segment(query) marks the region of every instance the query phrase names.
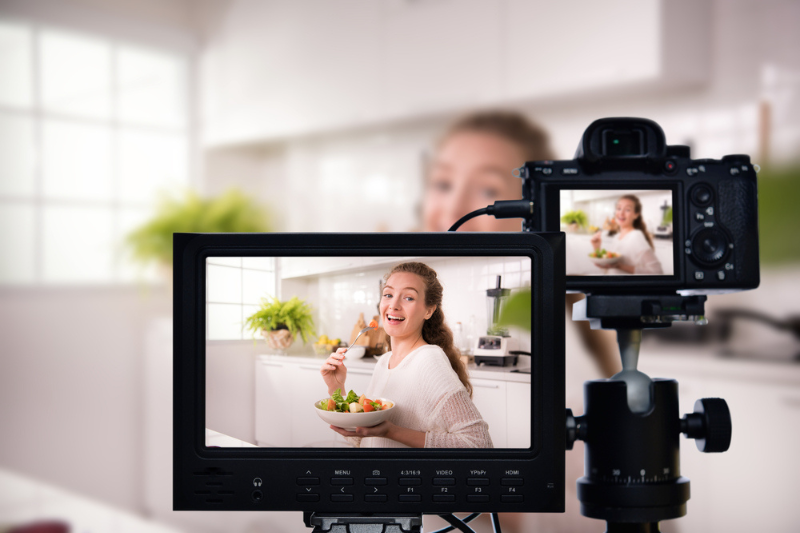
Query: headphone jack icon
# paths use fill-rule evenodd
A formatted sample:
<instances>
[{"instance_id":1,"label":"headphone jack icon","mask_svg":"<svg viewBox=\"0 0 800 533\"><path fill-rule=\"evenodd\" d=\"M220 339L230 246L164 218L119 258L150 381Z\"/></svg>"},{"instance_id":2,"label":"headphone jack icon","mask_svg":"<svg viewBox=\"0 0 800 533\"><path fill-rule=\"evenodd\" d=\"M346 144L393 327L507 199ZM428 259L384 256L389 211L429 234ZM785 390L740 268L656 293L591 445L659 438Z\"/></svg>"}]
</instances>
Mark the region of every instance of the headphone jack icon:
<instances>
[{"instance_id":1,"label":"headphone jack icon","mask_svg":"<svg viewBox=\"0 0 800 533\"><path fill-rule=\"evenodd\" d=\"M259 477L253 479L253 486L255 487L259 487L262 485L262 481L261 478L257 478Z\"/></svg>"}]
</instances>

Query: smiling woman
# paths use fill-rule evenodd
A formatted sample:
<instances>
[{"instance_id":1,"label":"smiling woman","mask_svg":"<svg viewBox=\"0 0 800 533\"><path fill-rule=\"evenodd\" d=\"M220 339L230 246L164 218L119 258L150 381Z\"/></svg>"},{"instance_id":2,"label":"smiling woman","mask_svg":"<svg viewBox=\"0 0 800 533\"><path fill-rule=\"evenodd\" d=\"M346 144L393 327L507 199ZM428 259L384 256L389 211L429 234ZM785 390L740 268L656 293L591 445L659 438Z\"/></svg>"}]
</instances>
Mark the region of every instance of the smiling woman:
<instances>
[{"instance_id":1,"label":"smiling woman","mask_svg":"<svg viewBox=\"0 0 800 533\"><path fill-rule=\"evenodd\" d=\"M423 263L409 262L395 266L385 277L386 283L381 294L380 313L393 350L379 359L366 393L368 398L391 397L396 404L387 420L373 427L358 427L353 431L331 426L333 430L345 436L355 447L493 448L487 425L471 399L472 389L467 372L454 345L452 332L447 325L441 308L443 289L435 271ZM346 349L342 348L326 360L320 371L331 394L345 383L347 370L345 365Z\"/></svg>"}]
</instances>

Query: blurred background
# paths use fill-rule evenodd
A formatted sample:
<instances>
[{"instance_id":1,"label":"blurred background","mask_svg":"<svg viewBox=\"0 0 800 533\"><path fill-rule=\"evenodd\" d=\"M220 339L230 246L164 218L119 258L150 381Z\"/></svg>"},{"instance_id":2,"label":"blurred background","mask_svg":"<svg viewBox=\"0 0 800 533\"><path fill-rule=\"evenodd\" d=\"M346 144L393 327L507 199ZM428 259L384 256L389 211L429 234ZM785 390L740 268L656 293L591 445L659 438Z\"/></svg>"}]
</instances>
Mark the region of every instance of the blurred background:
<instances>
[{"instance_id":1,"label":"blurred background","mask_svg":"<svg viewBox=\"0 0 800 533\"><path fill-rule=\"evenodd\" d=\"M670 144L690 144L694 159L746 152L758 164L762 284L756 291L713 297L708 302L709 327L679 326L645 337L640 370L680 380L682 414L700 397L726 397L735 423L730 452L708 457L684 440L682 473L693 481L688 516L676 522L680 531L799 531L800 519L794 499L799 490L800 365L797 320L800 310L800 2L793 0L571 0L559 2L519 0L1 0L0 5L0 465L0 529L51 519L65 521L76 531L296 531L303 529L298 513L176 513L171 511L171 312L168 250L132 245L131 233L149 221L155 235L163 218L189 219L180 209L203 213L203 200L255 211L256 231L406 231L418 229L425 163L439 135L455 117L477 109L500 108L520 111L547 129L558 158L570 159L586 125L603 116L641 116L660 123ZM223 216L184 229L242 230Z\"/></svg>"}]
</instances>

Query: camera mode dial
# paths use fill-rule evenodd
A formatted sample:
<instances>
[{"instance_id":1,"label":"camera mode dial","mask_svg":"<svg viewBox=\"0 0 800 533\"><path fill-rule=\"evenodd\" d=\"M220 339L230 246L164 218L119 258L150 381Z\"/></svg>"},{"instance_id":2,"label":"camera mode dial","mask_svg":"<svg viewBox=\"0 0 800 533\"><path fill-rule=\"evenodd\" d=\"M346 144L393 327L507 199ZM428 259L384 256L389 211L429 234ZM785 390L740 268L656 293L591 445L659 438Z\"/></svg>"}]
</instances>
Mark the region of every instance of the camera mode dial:
<instances>
[{"instance_id":1,"label":"camera mode dial","mask_svg":"<svg viewBox=\"0 0 800 533\"><path fill-rule=\"evenodd\" d=\"M712 227L708 228L703 228L694 235L691 241L691 250L695 261L705 267L714 267L720 265L726 258L730 249L730 241L725 232L718 227Z\"/></svg>"}]
</instances>

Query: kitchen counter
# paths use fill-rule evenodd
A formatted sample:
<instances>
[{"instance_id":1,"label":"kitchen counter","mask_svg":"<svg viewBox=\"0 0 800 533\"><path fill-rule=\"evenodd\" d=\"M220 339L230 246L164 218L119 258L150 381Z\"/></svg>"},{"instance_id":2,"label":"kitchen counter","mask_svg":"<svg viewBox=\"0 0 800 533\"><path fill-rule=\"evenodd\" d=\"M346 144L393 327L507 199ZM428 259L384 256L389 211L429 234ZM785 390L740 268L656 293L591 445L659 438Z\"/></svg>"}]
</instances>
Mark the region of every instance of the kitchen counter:
<instances>
[{"instance_id":1,"label":"kitchen counter","mask_svg":"<svg viewBox=\"0 0 800 533\"><path fill-rule=\"evenodd\" d=\"M700 378L711 378L774 385L800 385L800 365L794 362L753 358L731 358L720 355L718 349L709 347L656 344L642 344L638 366L639 370L653 377L674 377L679 374Z\"/></svg>"},{"instance_id":2,"label":"kitchen counter","mask_svg":"<svg viewBox=\"0 0 800 533\"><path fill-rule=\"evenodd\" d=\"M521 370L526 370L530 367L524 366L493 367L483 365L479 367L471 363L467 368L471 378L510 382L531 383L531 374L519 372ZM314 354L306 355L273 355L263 354L258 356L259 360L283 363L320 366L327 356L319 356ZM347 360L347 368L373 370L378 359L374 357L368 357L361 359Z\"/></svg>"}]
</instances>

